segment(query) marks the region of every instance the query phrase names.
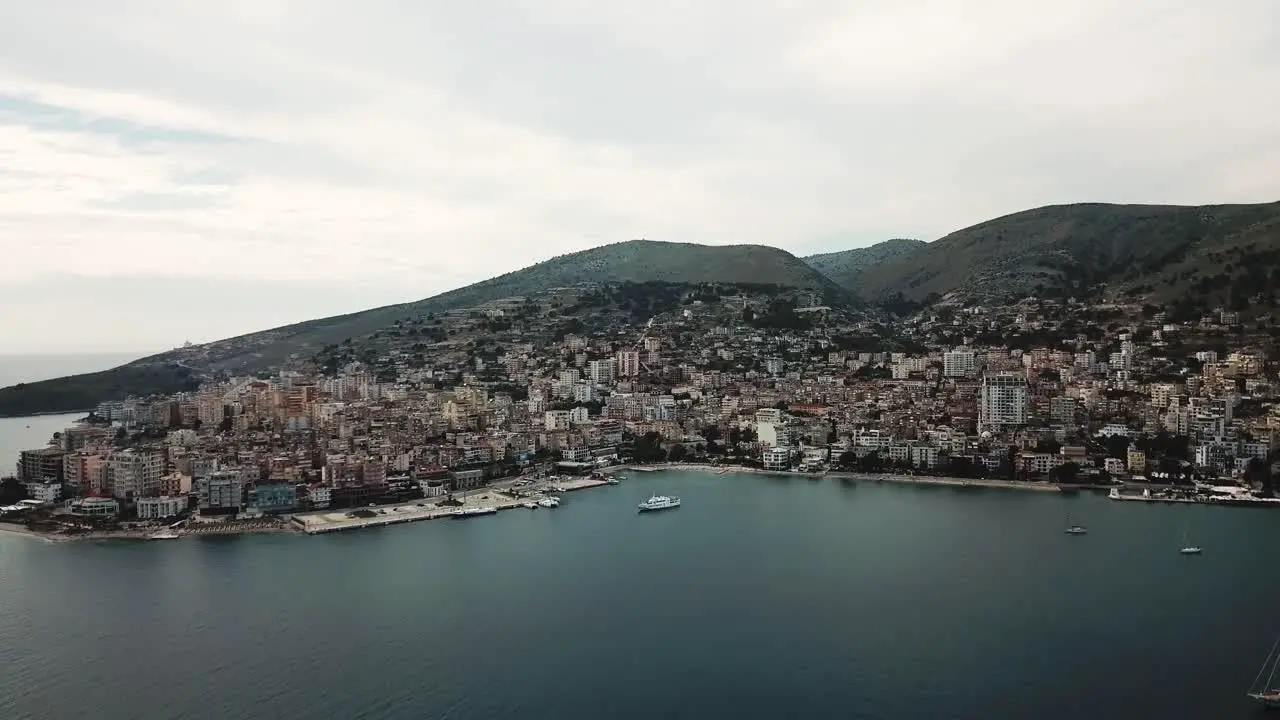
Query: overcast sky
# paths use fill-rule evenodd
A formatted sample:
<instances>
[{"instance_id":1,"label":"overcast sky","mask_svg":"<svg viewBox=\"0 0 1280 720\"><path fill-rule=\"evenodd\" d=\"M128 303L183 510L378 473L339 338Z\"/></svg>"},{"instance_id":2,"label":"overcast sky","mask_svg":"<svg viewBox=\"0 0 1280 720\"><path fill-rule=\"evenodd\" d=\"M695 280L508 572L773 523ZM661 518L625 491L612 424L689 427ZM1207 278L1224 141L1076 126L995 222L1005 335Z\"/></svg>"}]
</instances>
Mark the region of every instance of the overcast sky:
<instances>
[{"instance_id":1,"label":"overcast sky","mask_svg":"<svg viewBox=\"0 0 1280 720\"><path fill-rule=\"evenodd\" d=\"M1040 205L1084 201L1198 204L1280 200L1280 2L940 0L767 2L753 0L521 1L154 0L0 0L0 352L150 351L393 302L418 299L566 252L637 237L688 242L772 244L800 254L857 247L899 235L929 240L992 217Z\"/></svg>"}]
</instances>

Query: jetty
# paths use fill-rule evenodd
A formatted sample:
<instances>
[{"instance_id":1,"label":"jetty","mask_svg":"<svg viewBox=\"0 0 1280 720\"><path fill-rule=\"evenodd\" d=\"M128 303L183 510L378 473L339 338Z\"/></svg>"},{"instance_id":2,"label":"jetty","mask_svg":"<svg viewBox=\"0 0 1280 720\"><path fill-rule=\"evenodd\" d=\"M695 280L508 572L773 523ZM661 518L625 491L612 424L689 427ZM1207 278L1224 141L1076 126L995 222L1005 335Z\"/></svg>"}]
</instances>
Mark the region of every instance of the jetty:
<instances>
[{"instance_id":1,"label":"jetty","mask_svg":"<svg viewBox=\"0 0 1280 720\"><path fill-rule=\"evenodd\" d=\"M309 535L377 527L454 517L455 510L489 510L494 512L522 508L529 502L529 497L511 495L496 489L475 490L458 505L422 501L393 505L314 512L293 515L292 521L299 530ZM551 482L555 492L569 492L608 485L605 479L586 477L560 477ZM361 510L369 512L357 514Z\"/></svg>"}]
</instances>

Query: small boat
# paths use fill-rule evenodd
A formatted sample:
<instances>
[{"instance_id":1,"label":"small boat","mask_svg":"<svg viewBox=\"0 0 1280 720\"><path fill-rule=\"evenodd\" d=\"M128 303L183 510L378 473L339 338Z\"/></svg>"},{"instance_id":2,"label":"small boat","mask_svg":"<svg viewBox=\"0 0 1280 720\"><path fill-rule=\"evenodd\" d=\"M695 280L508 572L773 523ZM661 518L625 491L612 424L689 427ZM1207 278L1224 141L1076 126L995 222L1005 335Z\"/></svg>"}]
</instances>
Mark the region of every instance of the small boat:
<instances>
[{"instance_id":1,"label":"small boat","mask_svg":"<svg viewBox=\"0 0 1280 720\"><path fill-rule=\"evenodd\" d=\"M494 507L475 507L473 508L459 509L452 511L451 515L455 518L461 519L466 518L497 513L498 509Z\"/></svg>"},{"instance_id":2,"label":"small boat","mask_svg":"<svg viewBox=\"0 0 1280 720\"><path fill-rule=\"evenodd\" d=\"M640 512L653 511L675 508L680 506L681 502L680 497L662 496L655 495L638 505Z\"/></svg>"},{"instance_id":3,"label":"small boat","mask_svg":"<svg viewBox=\"0 0 1280 720\"><path fill-rule=\"evenodd\" d=\"M1082 535L1087 534L1087 529L1080 525L1070 523L1070 517L1068 514L1067 521L1067 526L1064 532L1069 535Z\"/></svg>"},{"instance_id":4,"label":"small boat","mask_svg":"<svg viewBox=\"0 0 1280 720\"><path fill-rule=\"evenodd\" d=\"M1180 554L1185 555L1198 555L1202 553L1202 548L1188 543L1186 531L1184 529L1182 545L1180 550Z\"/></svg>"},{"instance_id":5,"label":"small boat","mask_svg":"<svg viewBox=\"0 0 1280 720\"><path fill-rule=\"evenodd\" d=\"M559 506L560 502L559 498L554 496L546 496L537 501L538 506L546 508L555 508Z\"/></svg>"},{"instance_id":6,"label":"small boat","mask_svg":"<svg viewBox=\"0 0 1280 720\"><path fill-rule=\"evenodd\" d=\"M160 540L177 539L181 536L177 532L170 530L165 530L149 534L146 539L153 540Z\"/></svg>"},{"instance_id":7,"label":"small boat","mask_svg":"<svg viewBox=\"0 0 1280 720\"><path fill-rule=\"evenodd\" d=\"M616 477L611 475L607 477L606 482L610 485L618 485L621 481Z\"/></svg>"},{"instance_id":8,"label":"small boat","mask_svg":"<svg viewBox=\"0 0 1280 720\"><path fill-rule=\"evenodd\" d=\"M1278 637L1247 693L1247 697L1266 708L1273 709L1280 709L1280 688L1275 687L1274 680L1280 660L1276 650L1280 648L1280 637Z\"/></svg>"},{"instance_id":9,"label":"small boat","mask_svg":"<svg viewBox=\"0 0 1280 720\"><path fill-rule=\"evenodd\" d=\"M537 502L531 501L522 503L522 506L528 509L538 509L539 506Z\"/></svg>"}]
</instances>

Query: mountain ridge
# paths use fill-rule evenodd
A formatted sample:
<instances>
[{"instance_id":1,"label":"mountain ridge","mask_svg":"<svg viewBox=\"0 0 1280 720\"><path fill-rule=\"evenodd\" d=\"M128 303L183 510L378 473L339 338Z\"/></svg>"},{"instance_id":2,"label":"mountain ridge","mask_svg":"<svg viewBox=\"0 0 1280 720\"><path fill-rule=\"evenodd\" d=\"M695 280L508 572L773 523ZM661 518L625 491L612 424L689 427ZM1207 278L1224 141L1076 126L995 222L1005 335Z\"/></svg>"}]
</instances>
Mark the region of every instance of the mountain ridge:
<instances>
[{"instance_id":1,"label":"mountain ridge","mask_svg":"<svg viewBox=\"0 0 1280 720\"><path fill-rule=\"evenodd\" d=\"M1124 292L1170 302L1182 295L1183 284L1197 289L1196 302L1229 302L1232 280L1280 262L1280 202L1192 206L1089 203L1044 206L995 218L948 234L908 256L893 259L879 266L875 275L863 278L863 298L882 303L900 293L904 299L920 301L954 292L1005 298L1036 293L1091 297L1103 292ZM1195 285L1206 278L1216 278L1220 286ZM1245 287L1253 288L1261 284L1255 273Z\"/></svg>"},{"instance_id":2,"label":"mountain ridge","mask_svg":"<svg viewBox=\"0 0 1280 720\"><path fill-rule=\"evenodd\" d=\"M918 239L895 238L864 247L806 256L801 259L807 264L822 273L838 285L852 292L858 292L862 282L862 275L886 262L917 252L928 244Z\"/></svg>"},{"instance_id":3,"label":"mountain ridge","mask_svg":"<svg viewBox=\"0 0 1280 720\"><path fill-rule=\"evenodd\" d=\"M677 284L761 285L814 291L824 302L858 308L866 299L894 313L956 295L991 302L1028 296L1081 298L1088 302L1123 295L1169 305L1171 318L1187 319L1214 306L1280 308L1280 202L1193 206L1084 203L1045 206L1002 216L956 231L930 243L902 240L802 259L776 247L760 245L706 245L639 240L620 242L555 257L515 271L421 300L302 322L196 346L196 355L184 349L147 357L113 370L0 389L0 416L58 410L81 410L113 397L188 388L205 372L252 372L310 358L326 346L386 329L399 322L565 286L596 283L667 282Z\"/></svg>"}]
</instances>

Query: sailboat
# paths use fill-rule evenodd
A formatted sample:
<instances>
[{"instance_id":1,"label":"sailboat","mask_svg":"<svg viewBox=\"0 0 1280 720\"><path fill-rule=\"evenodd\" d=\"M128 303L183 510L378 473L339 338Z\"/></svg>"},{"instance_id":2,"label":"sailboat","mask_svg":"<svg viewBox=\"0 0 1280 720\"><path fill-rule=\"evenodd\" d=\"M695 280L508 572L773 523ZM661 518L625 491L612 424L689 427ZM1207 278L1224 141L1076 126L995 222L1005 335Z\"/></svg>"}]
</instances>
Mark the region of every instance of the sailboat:
<instances>
[{"instance_id":1,"label":"sailboat","mask_svg":"<svg viewBox=\"0 0 1280 720\"><path fill-rule=\"evenodd\" d=\"M1184 555L1197 555L1202 553L1202 547L1191 545L1188 543L1186 530L1184 529L1182 545L1180 553Z\"/></svg>"},{"instance_id":2,"label":"sailboat","mask_svg":"<svg viewBox=\"0 0 1280 720\"><path fill-rule=\"evenodd\" d=\"M1280 709L1280 689L1276 689L1273 683L1280 660L1280 656L1277 655L1277 648L1280 648L1280 637L1278 637L1253 683L1250 687L1247 696L1267 708L1274 709ZM1268 676L1265 682L1261 682L1264 675Z\"/></svg>"},{"instance_id":3,"label":"sailboat","mask_svg":"<svg viewBox=\"0 0 1280 720\"><path fill-rule=\"evenodd\" d=\"M1068 513L1065 533L1069 535L1080 535L1087 534L1087 529L1080 525L1071 523L1070 516Z\"/></svg>"}]
</instances>

